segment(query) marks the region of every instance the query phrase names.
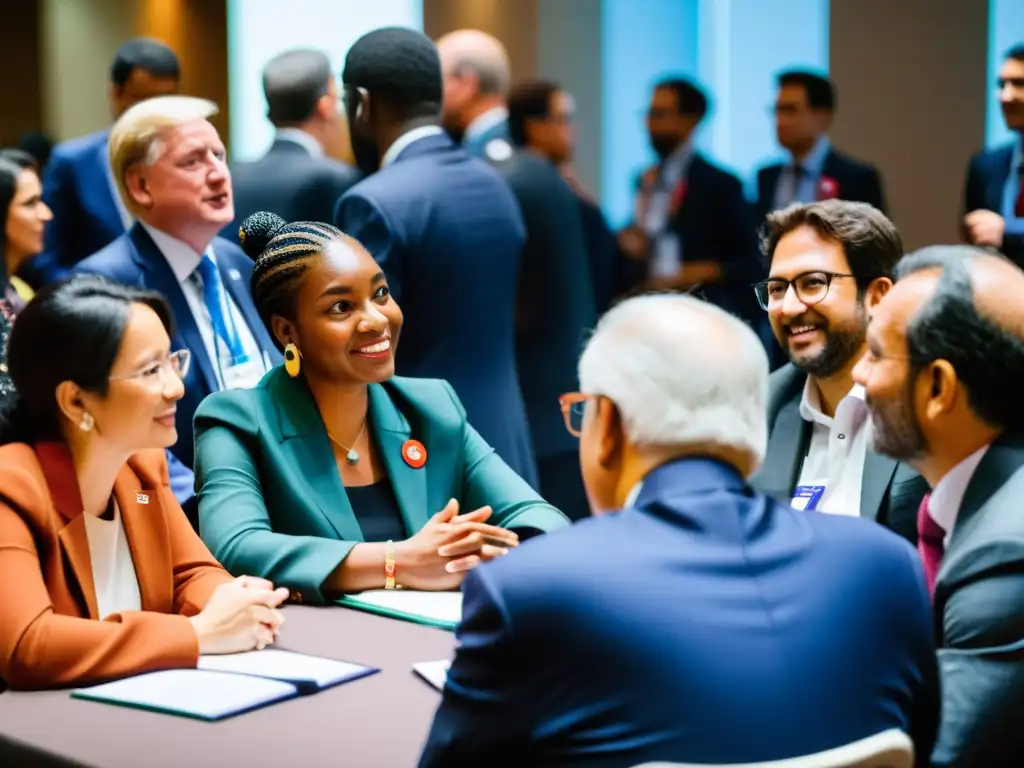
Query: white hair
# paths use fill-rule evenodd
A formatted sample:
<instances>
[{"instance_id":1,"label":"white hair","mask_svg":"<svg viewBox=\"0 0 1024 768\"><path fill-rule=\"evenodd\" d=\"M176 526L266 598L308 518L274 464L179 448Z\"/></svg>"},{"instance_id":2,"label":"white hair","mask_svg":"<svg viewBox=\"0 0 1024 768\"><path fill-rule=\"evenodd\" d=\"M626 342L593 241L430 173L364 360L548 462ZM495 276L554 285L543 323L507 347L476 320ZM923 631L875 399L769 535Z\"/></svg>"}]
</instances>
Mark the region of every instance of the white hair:
<instances>
[{"instance_id":1,"label":"white hair","mask_svg":"<svg viewBox=\"0 0 1024 768\"><path fill-rule=\"evenodd\" d=\"M131 213L138 215L139 211L125 183L125 177L128 170L140 162L151 165L159 158L164 131L197 120L208 119L219 112L217 105L211 101L195 97L174 95L155 97L139 102L124 112L111 129L108 144L109 157L113 176L122 200Z\"/></svg>"},{"instance_id":2,"label":"white hair","mask_svg":"<svg viewBox=\"0 0 1024 768\"><path fill-rule=\"evenodd\" d=\"M755 468L763 461L767 442L768 360L761 341L747 325L718 307L682 294L651 294L625 300L601 318L578 363L581 392L605 396L615 403L621 415L626 437L633 445L657 447L713 445L740 450L751 455Z\"/></svg>"}]
</instances>

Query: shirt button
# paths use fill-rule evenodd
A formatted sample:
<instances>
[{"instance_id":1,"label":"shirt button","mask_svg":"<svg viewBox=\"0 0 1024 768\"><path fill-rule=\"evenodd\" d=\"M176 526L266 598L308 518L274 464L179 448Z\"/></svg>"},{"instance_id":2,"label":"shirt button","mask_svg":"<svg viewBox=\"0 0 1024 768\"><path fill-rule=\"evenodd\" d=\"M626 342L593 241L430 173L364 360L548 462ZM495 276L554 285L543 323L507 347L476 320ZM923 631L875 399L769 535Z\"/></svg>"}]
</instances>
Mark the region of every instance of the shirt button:
<instances>
[{"instance_id":1,"label":"shirt button","mask_svg":"<svg viewBox=\"0 0 1024 768\"><path fill-rule=\"evenodd\" d=\"M842 440L845 439L845 435L843 434L838 434L838 439Z\"/></svg>"}]
</instances>

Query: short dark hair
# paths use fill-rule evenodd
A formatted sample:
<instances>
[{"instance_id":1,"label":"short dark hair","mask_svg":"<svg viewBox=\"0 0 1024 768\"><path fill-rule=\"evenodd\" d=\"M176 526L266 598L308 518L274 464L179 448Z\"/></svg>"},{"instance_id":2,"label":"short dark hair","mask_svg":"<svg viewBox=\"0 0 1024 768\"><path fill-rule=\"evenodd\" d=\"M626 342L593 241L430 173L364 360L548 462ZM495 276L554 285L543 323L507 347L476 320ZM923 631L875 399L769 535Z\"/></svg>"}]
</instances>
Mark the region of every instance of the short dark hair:
<instances>
[{"instance_id":1,"label":"short dark hair","mask_svg":"<svg viewBox=\"0 0 1024 768\"><path fill-rule=\"evenodd\" d=\"M1012 60L1024 62L1024 42L1020 42L1011 47L1004 55L1004 60Z\"/></svg>"},{"instance_id":2,"label":"short dark hair","mask_svg":"<svg viewBox=\"0 0 1024 768\"><path fill-rule=\"evenodd\" d=\"M343 85L354 88L364 88L372 95L384 100L395 109L399 118L407 120L422 117L438 117L441 111L443 88L441 64L437 48L429 38L415 30L398 27L387 27L374 30L360 37L348 51L342 75Z\"/></svg>"},{"instance_id":3,"label":"short dark hair","mask_svg":"<svg viewBox=\"0 0 1024 768\"><path fill-rule=\"evenodd\" d=\"M667 78L656 83L655 90L670 90L674 92L677 98L677 110L679 114L687 116L694 116L699 120L703 119L709 108L709 99L702 89L688 79L682 78Z\"/></svg>"},{"instance_id":4,"label":"short dark hair","mask_svg":"<svg viewBox=\"0 0 1024 768\"><path fill-rule=\"evenodd\" d=\"M268 62L263 71L263 87L268 106L268 118L277 128L302 124L313 115L318 102L328 91L328 85L332 76L329 57L322 51L303 49L288 51L277 56Z\"/></svg>"},{"instance_id":5,"label":"short dark hair","mask_svg":"<svg viewBox=\"0 0 1024 768\"><path fill-rule=\"evenodd\" d=\"M778 75L778 86L800 86L804 88L807 98L808 106L812 109L826 110L834 113L836 106L836 95L834 85L830 79L817 73L804 70L788 70Z\"/></svg>"},{"instance_id":6,"label":"short dark hair","mask_svg":"<svg viewBox=\"0 0 1024 768\"><path fill-rule=\"evenodd\" d=\"M562 89L556 82L547 80L527 80L511 88L508 99L508 127L511 140L515 146L522 147L527 143L526 132L526 120L547 117L550 113L550 104L552 96Z\"/></svg>"},{"instance_id":7,"label":"short dark hair","mask_svg":"<svg viewBox=\"0 0 1024 768\"><path fill-rule=\"evenodd\" d=\"M111 67L110 74L112 85L124 86L135 69L140 69L155 77L180 78L180 65L178 57L171 48L156 39L145 37L139 37L131 40L122 45L116 53Z\"/></svg>"},{"instance_id":8,"label":"short dark hair","mask_svg":"<svg viewBox=\"0 0 1024 768\"><path fill-rule=\"evenodd\" d=\"M54 144L54 142L45 133L37 131L30 131L23 134L20 138L18 148L23 151L29 154L36 160L39 169L45 168L49 160Z\"/></svg>"},{"instance_id":9,"label":"short dark hair","mask_svg":"<svg viewBox=\"0 0 1024 768\"><path fill-rule=\"evenodd\" d=\"M10 334L7 353L7 367L17 395L5 397L0 418L0 444L61 439L60 422L54 391L61 382L70 381L102 396L108 392L110 372L117 357L133 304L144 304L155 311L168 333L172 336L172 313L166 301L160 294L116 283L95 275L79 275L43 287L18 315Z\"/></svg>"},{"instance_id":10,"label":"short dark hair","mask_svg":"<svg viewBox=\"0 0 1024 768\"><path fill-rule=\"evenodd\" d=\"M1024 338L1001 325L975 303L970 267L979 260L1003 257L969 246L928 246L908 255L897 265L897 281L924 270L937 269L941 272L935 292L909 321L905 332L912 375L936 360L947 360L966 389L969 404L978 417L993 428L1014 430L1024 428L1024 404L1018 389L1024 376Z\"/></svg>"},{"instance_id":11,"label":"short dark hair","mask_svg":"<svg viewBox=\"0 0 1024 768\"><path fill-rule=\"evenodd\" d=\"M11 148L0 150L0 224L5 225L15 196L19 176L26 170L30 170L38 174L39 170L35 159L30 155L22 150ZM0 237L0 298L2 298L2 290L7 284L10 278L7 269L6 238Z\"/></svg>"},{"instance_id":12,"label":"short dark hair","mask_svg":"<svg viewBox=\"0 0 1024 768\"><path fill-rule=\"evenodd\" d=\"M876 280L883 277L892 278L896 265L903 255L903 244L899 233L894 224L880 211L867 203L831 199L805 204L797 203L769 214L762 231L761 246L769 269L778 243L784 235L802 226L810 226L821 238L841 244L851 271L855 277L859 292L863 293Z\"/></svg>"}]
</instances>

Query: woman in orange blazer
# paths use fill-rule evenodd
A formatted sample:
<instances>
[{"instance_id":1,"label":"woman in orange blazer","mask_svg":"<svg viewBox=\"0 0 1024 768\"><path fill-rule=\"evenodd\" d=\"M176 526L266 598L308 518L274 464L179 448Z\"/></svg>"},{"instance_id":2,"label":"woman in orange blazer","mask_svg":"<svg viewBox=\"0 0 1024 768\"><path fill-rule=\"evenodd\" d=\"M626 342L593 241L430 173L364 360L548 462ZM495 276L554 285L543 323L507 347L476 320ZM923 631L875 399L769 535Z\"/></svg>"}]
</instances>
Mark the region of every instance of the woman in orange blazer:
<instances>
[{"instance_id":1,"label":"woman in orange blazer","mask_svg":"<svg viewBox=\"0 0 1024 768\"><path fill-rule=\"evenodd\" d=\"M200 654L246 651L272 643L282 620L277 608L288 593L259 578L232 579L215 560L192 529L170 489L164 449L177 441L173 415L189 360L188 350L170 351L170 311L162 297L88 276L44 288L19 315L9 337L7 366L17 394L4 396L0 429L0 683L19 689L95 682L159 669L194 667Z\"/></svg>"}]
</instances>

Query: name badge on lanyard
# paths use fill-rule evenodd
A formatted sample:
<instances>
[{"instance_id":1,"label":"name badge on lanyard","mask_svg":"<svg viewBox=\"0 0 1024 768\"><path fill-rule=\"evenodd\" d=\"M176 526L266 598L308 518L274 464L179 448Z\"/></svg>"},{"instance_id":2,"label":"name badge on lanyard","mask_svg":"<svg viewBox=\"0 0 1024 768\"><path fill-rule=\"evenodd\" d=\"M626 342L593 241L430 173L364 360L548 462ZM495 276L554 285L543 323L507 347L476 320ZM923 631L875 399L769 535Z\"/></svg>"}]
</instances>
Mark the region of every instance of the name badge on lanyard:
<instances>
[{"instance_id":1,"label":"name badge on lanyard","mask_svg":"<svg viewBox=\"0 0 1024 768\"><path fill-rule=\"evenodd\" d=\"M799 485L795 490L791 505L794 508L799 510L814 511L824 494L826 489L825 485Z\"/></svg>"},{"instance_id":2,"label":"name badge on lanyard","mask_svg":"<svg viewBox=\"0 0 1024 768\"><path fill-rule=\"evenodd\" d=\"M260 359L248 359L221 369L222 377L225 389L250 389L256 386L263 377L265 370Z\"/></svg>"}]
</instances>

